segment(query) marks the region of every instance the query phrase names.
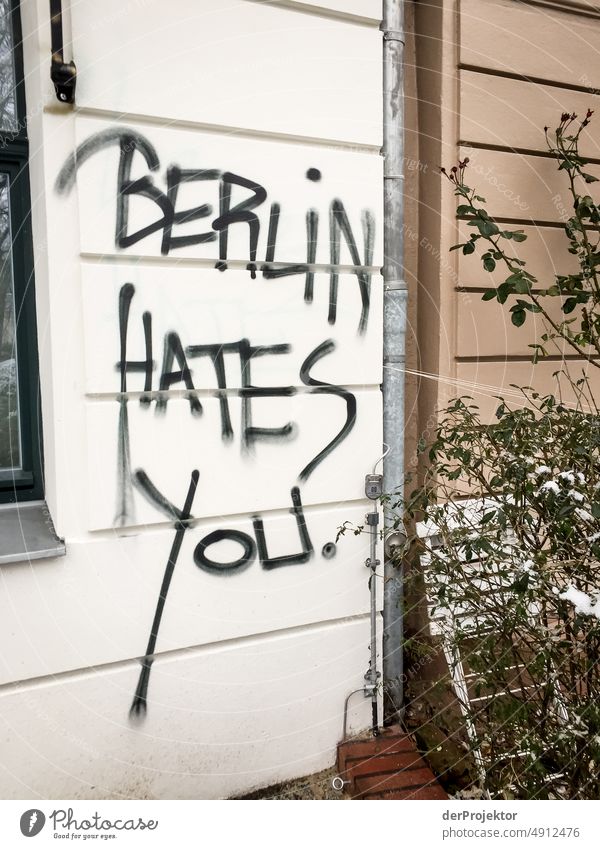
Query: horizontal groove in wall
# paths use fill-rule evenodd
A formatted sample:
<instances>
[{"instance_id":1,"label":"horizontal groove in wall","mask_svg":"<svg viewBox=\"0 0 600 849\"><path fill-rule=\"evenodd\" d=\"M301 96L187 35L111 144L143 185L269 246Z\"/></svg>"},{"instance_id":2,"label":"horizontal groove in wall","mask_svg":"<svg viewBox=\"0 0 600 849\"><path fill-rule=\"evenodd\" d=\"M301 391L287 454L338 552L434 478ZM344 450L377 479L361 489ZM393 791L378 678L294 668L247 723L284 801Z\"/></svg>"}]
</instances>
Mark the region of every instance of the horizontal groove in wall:
<instances>
[{"instance_id":1,"label":"horizontal groove in wall","mask_svg":"<svg viewBox=\"0 0 600 849\"><path fill-rule=\"evenodd\" d=\"M497 217L492 214L492 217L495 223L502 224L506 224L512 226L520 226L540 228L555 228L564 229L564 223L560 222L544 220L511 218L499 216ZM473 219L466 216L457 216L457 220L467 222ZM600 229L589 227L588 230L596 229Z\"/></svg>"},{"instance_id":2,"label":"horizontal groove in wall","mask_svg":"<svg viewBox=\"0 0 600 849\"><path fill-rule=\"evenodd\" d=\"M358 15L337 10L326 7L299 2L295 0L245 0L245 2L249 2L265 6L271 6L298 13L305 14L317 17L322 17L346 23L350 23L371 28L375 27L379 27L380 19Z\"/></svg>"},{"instance_id":3,"label":"horizontal groove in wall","mask_svg":"<svg viewBox=\"0 0 600 849\"><path fill-rule=\"evenodd\" d=\"M109 538L121 540L131 536L147 535L173 529L173 522L163 520L150 524L132 525L124 527L116 527L90 530L86 537L68 537L66 541L67 546L77 544L85 545L95 541L102 542ZM325 512L333 512L342 509L350 509L362 504L366 507L372 503L363 498L350 498L343 501L330 501L303 503L304 513ZM225 519L229 522L246 520L254 515L255 511L251 512L220 514L204 514L200 517L196 517L185 524L192 529L204 523L212 524L215 520ZM270 518L285 517L290 515L290 509L287 505L281 507L261 509L259 514Z\"/></svg>"},{"instance_id":4,"label":"horizontal groove in wall","mask_svg":"<svg viewBox=\"0 0 600 849\"><path fill-rule=\"evenodd\" d=\"M122 113L116 111L84 106L75 108L74 115L81 117L98 118L121 123L144 124L169 129L195 130L200 132L282 143L316 146L348 152L364 153L381 156L381 145L359 143L347 140L306 136L257 130L226 125L219 125L134 113ZM45 111L57 114L57 109L53 104L49 107L45 107Z\"/></svg>"},{"instance_id":5,"label":"horizontal groove in wall","mask_svg":"<svg viewBox=\"0 0 600 849\"><path fill-rule=\"evenodd\" d=\"M471 149L486 150L497 152L516 154L524 156L532 156L550 159L555 159L554 154L547 150L538 150L526 148L509 147L504 145L476 142L461 140L458 146L466 147ZM586 157L586 162L593 164L600 164L600 157Z\"/></svg>"},{"instance_id":6,"label":"horizontal groove in wall","mask_svg":"<svg viewBox=\"0 0 600 849\"><path fill-rule=\"evenodd\" d=\"M456 286L455 291L459 293L478 294L482 294L498 288L501 284L500 281L497 285L492 283L487 286L482 285L480 286ZM545 291L545 289L535 288L531 290L533 294L538 295Z\"/></svg>"},{"instance_id":7,"label":"horizontal groove in wall","mask_svg":"<svg viewBox=\"0 0 600 849\"><path fill-rule=\"evenodd\" d=\"M510 363L527 362L532 363L533 353L530 355L502 355L504 354L481 356L456 356L454 360L458 363L499 363L497 364ZM583 363L589 362L586 359L576 355L567 354L563 355L558 354L556 355L550 355L546 357L540 358L539 362L555 362L559 363L563 361L579 361Z\"/></svg>"},{"instance_id":8,"label":"horizontal groove in wall","mask_svg":"<svg viewBox=\"0 0 600 849\"><path fill-rule=\"evenodd\" d=\"M459 63L459 69L490 76L494 76L548 86L554 87L591 94L600 94L600 79L598 87L580 85L571 83L562 82L550 79L529 76L507 71L497 70L469 64Z\"/></svg>"},{"instance_id":9,"label":"horizontal groove in wall","mask_svg":"<svg viewBox=\"0 0 600 849\"><path fill-rule=\"evenodd\" d=\"M369 613L365 612L338 619L327 620L244 636L226 639L215 642L167 650L151 655L155 659L168 659L204 653L212 653L225 649L230 649L247 645L274 637L290 636L337 627L343 627L348 624L368 620ZM98 674L105 674L139 664L144 656L137 656L126 659L39 676L0 685L0 695L49 686L67 681L90 678Z\"/></svg>"},{"instance_id":10,"label":"horizontal groove in wall","mask_svg":"<svg viewBox=\"0 0 600 849\"><path fill-rule=\"evenodd\" d=\"M104 254L88 252L81 252L80 257L83 262L107 264L166 265L174 268L178 266L216 269L216 260L212 259L170 256L148 256L133 254ZM328 273L332 271L355 274L360 271L380 276L384 270L378 266L366 266L315 264L307 264L306 269L318 273ZM306 265L302 261L288 262L279 261L270 263L256 261L257 272L261 272L267 266L278 269L285 268L291 265ZM244 260L227 259L227 265L229 269L247 271L249 262L248 258ZM303 271L291 276L300 276L306 272ZM279 282L283 282L286 278L279 278Z\"/></svg>"},{"instance_id":11,"label":"horizontal groove in wall","mask_svg":"<svg viewBox=\"0 0 600 849\"><path fill-rule=\"evenodd\" d=\"M125 393L121 393L116 390L108 392L85 392L85 398L91 402L115 402L124 397L131 401L146 399L153 401L160 399L168 401L180 399L187 400L191 397L202 399L225 397L237 397L243 387L239 386L222 389L214 388L205 388L190 390L154 390L150 392L138 391L129 391ZM329 384L341 389L352 391L381 391L381 383L357 384ZM309 395L314 394L312 386L290 384L295 389L296 395Z\"/></svg>"},{"instance_id":12,"label":"horizontal groove in wall","mask_svg":"<svg viewBox=\"0 0 600 849\"><path fill-rule=\"evenodd\" d=\"M555 0L512 0L520 4L547 9L552 11L593 19L600 19L600 10L596 11L592 9L587 5L575 2L570 2L566 4L562 2L555 2Z\"/></svg>"},{"instance_id":13,"label":"horizontal groove in wall","mask_svg":"<svg viewBox=\"0 0 600 849\"><path fill-rule=\"evenodd\" d=\"M143 524L118 527L94 529L87 532L87 536L75 537L69 537L65 540L67 545L87 545L93 542L101 543L110 539L123 540L129 537L146 536L174 529L173 521L161 520L151 524ZM334 512L343 508L349 510L361 504L366 508L369 503L365 498L354 498L343 501L303 503L303 509L305 513L323 512ZM246 520L254 515L254 512L219 514L204 514L189 521L188 527L192 529L203 524L213 524L215 520L225 519L229 522ZM261 509L259 515L271 518L284 517L289 516L290 507L286 505L281 507Z\"/></svg>"}]
</instances>

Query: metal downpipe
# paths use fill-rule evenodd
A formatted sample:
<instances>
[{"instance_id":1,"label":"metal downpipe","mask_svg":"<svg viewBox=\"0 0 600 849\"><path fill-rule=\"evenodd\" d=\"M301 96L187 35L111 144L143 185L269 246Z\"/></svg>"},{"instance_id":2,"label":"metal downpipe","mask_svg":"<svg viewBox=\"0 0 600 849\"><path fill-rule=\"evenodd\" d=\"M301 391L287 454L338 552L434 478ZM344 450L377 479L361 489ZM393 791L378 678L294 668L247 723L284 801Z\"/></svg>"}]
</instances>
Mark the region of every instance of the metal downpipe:
<instances>
[{"instance_id":1,"label":"metal downpipe","mask_svg":"<svg viewBox=\"0 0 600 849\"><path fill-rule=\"evenodd\" d=\"M404 51L404 0L383 0L383 88L384 96L383 119L384 145L384 275L383 440L390 449L384 460L384 490L386 494L402 493L404 478L404 381L407 287L404 277L403 199L404 117L403 63ZM401 565L396 566L390 556L389 545L384 545L383 654L384 716L388 724L401 716L404 695L403 678L403 578ZM384 530L387 538L399 515L399 509L393 507L394 497L384 510Z\"/></svg>"}]
</instances>

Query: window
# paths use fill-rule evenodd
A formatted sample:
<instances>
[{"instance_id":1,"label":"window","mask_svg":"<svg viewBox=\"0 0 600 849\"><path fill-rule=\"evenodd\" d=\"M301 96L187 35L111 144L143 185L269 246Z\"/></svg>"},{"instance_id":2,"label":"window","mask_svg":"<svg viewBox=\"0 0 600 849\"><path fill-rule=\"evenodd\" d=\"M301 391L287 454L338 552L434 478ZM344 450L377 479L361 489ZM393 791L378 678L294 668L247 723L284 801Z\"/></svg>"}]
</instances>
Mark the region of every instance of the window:
<instances>
[{"instance_id":1,"label":"window","mask_svg":"<svg viewBox=\"0 0 600 849\"><path fill-rule=\"evenodd\" d=\"M21 36L18 2L14 0L0 0L0 503L43 498L39 401L39 387L31 228L31 217L28 170L28 145L26 129Z\"/></svg>"}]
</instances>

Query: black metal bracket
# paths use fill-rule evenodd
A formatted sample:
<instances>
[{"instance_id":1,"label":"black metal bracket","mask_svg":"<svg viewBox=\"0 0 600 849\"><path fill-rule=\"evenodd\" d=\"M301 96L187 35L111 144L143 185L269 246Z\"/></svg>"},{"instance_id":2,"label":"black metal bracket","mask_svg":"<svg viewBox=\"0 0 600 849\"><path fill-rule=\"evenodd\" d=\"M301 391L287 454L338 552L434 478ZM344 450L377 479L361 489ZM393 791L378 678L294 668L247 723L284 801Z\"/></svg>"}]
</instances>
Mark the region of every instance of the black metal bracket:
<instances>
[{"instance_id":1,"label":"black metal bracket","mask_svg":"<svg viewBox=\"0 0 600 849\"><path fill-rule=\"evenodd\" d=\"M62 7L61 0L50 0L51 32L51 46L52 56L50 76L55 88L57 99L62 103L74 103L75 98L76 78L77 73L74 61L68 63L64 62L64 54L62 20Z\"/></svg>"}]
</instances>

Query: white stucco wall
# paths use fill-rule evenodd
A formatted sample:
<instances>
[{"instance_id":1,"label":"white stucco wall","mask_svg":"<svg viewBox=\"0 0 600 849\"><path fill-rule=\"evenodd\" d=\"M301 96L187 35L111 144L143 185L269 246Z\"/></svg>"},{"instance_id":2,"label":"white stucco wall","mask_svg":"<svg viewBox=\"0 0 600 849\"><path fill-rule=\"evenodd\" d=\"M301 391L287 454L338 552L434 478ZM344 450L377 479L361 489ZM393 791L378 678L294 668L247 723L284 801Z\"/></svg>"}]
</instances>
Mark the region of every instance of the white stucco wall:
<instances>
[{"instance_id":1,"label":"white stucco wall","mask_svg":"<svg viewBox=\"0 0 600 849\"><path fill-rule=\"evenodd\" d=\"M364 519L363 479L381 453L382 172L380 3L373 0L297 4L215 0L117 0L64 2L78 73L76 109L59 105L49 80L50 32L46 0L28 0L23 6L47 500L59 534L67 540L66 558L2 567L0 603L0 715L3 743L0 783L2 797L138 797L205 798L229 796L332 765L347 692L362 686L368 660L367 538L349 535L334 545L339 524ZM128 716L176 531L167 511L143 493L145 479L181 511L194 469L200 475L160 623L144 716ZM131 180L151 181L156 199L140 196L138 182L123 203L131 245L116 244L119 168L131 153ZM182 369L163 361L165 340L187 351L188 380L159 393L161 373ZM213 225L226 211L227 188L232 206L255 196L249 221ZM170 244L164 225L140 239L134 233L162 218L203 205L193 220L172 222ZM189 173L169 208L166 179L175 166ZM369 703L358 696L350 715L353 728L369 725ZM123 331L127 362L151 360L150 373L120 369ZM330 313L331 261L339 278L335 321ZM202 346L222 347L223 381ZM184 246L173 239L202 233L214 239ZM313 260L307 234L309 212L317 226ZM306 299L306 260L311 259L313 301ZM207 536L225 530L236 533L208 547ZM213 564L237 561L245 551L247 561L226 572ZM267 246L277 213L280 206L274 251ZM342 221L339 258L335 248L337 221ZM268 272L298 264L293 275ZM255 257L250 254L252 230L257 236Z\"/></svg>"}]
</instances>

